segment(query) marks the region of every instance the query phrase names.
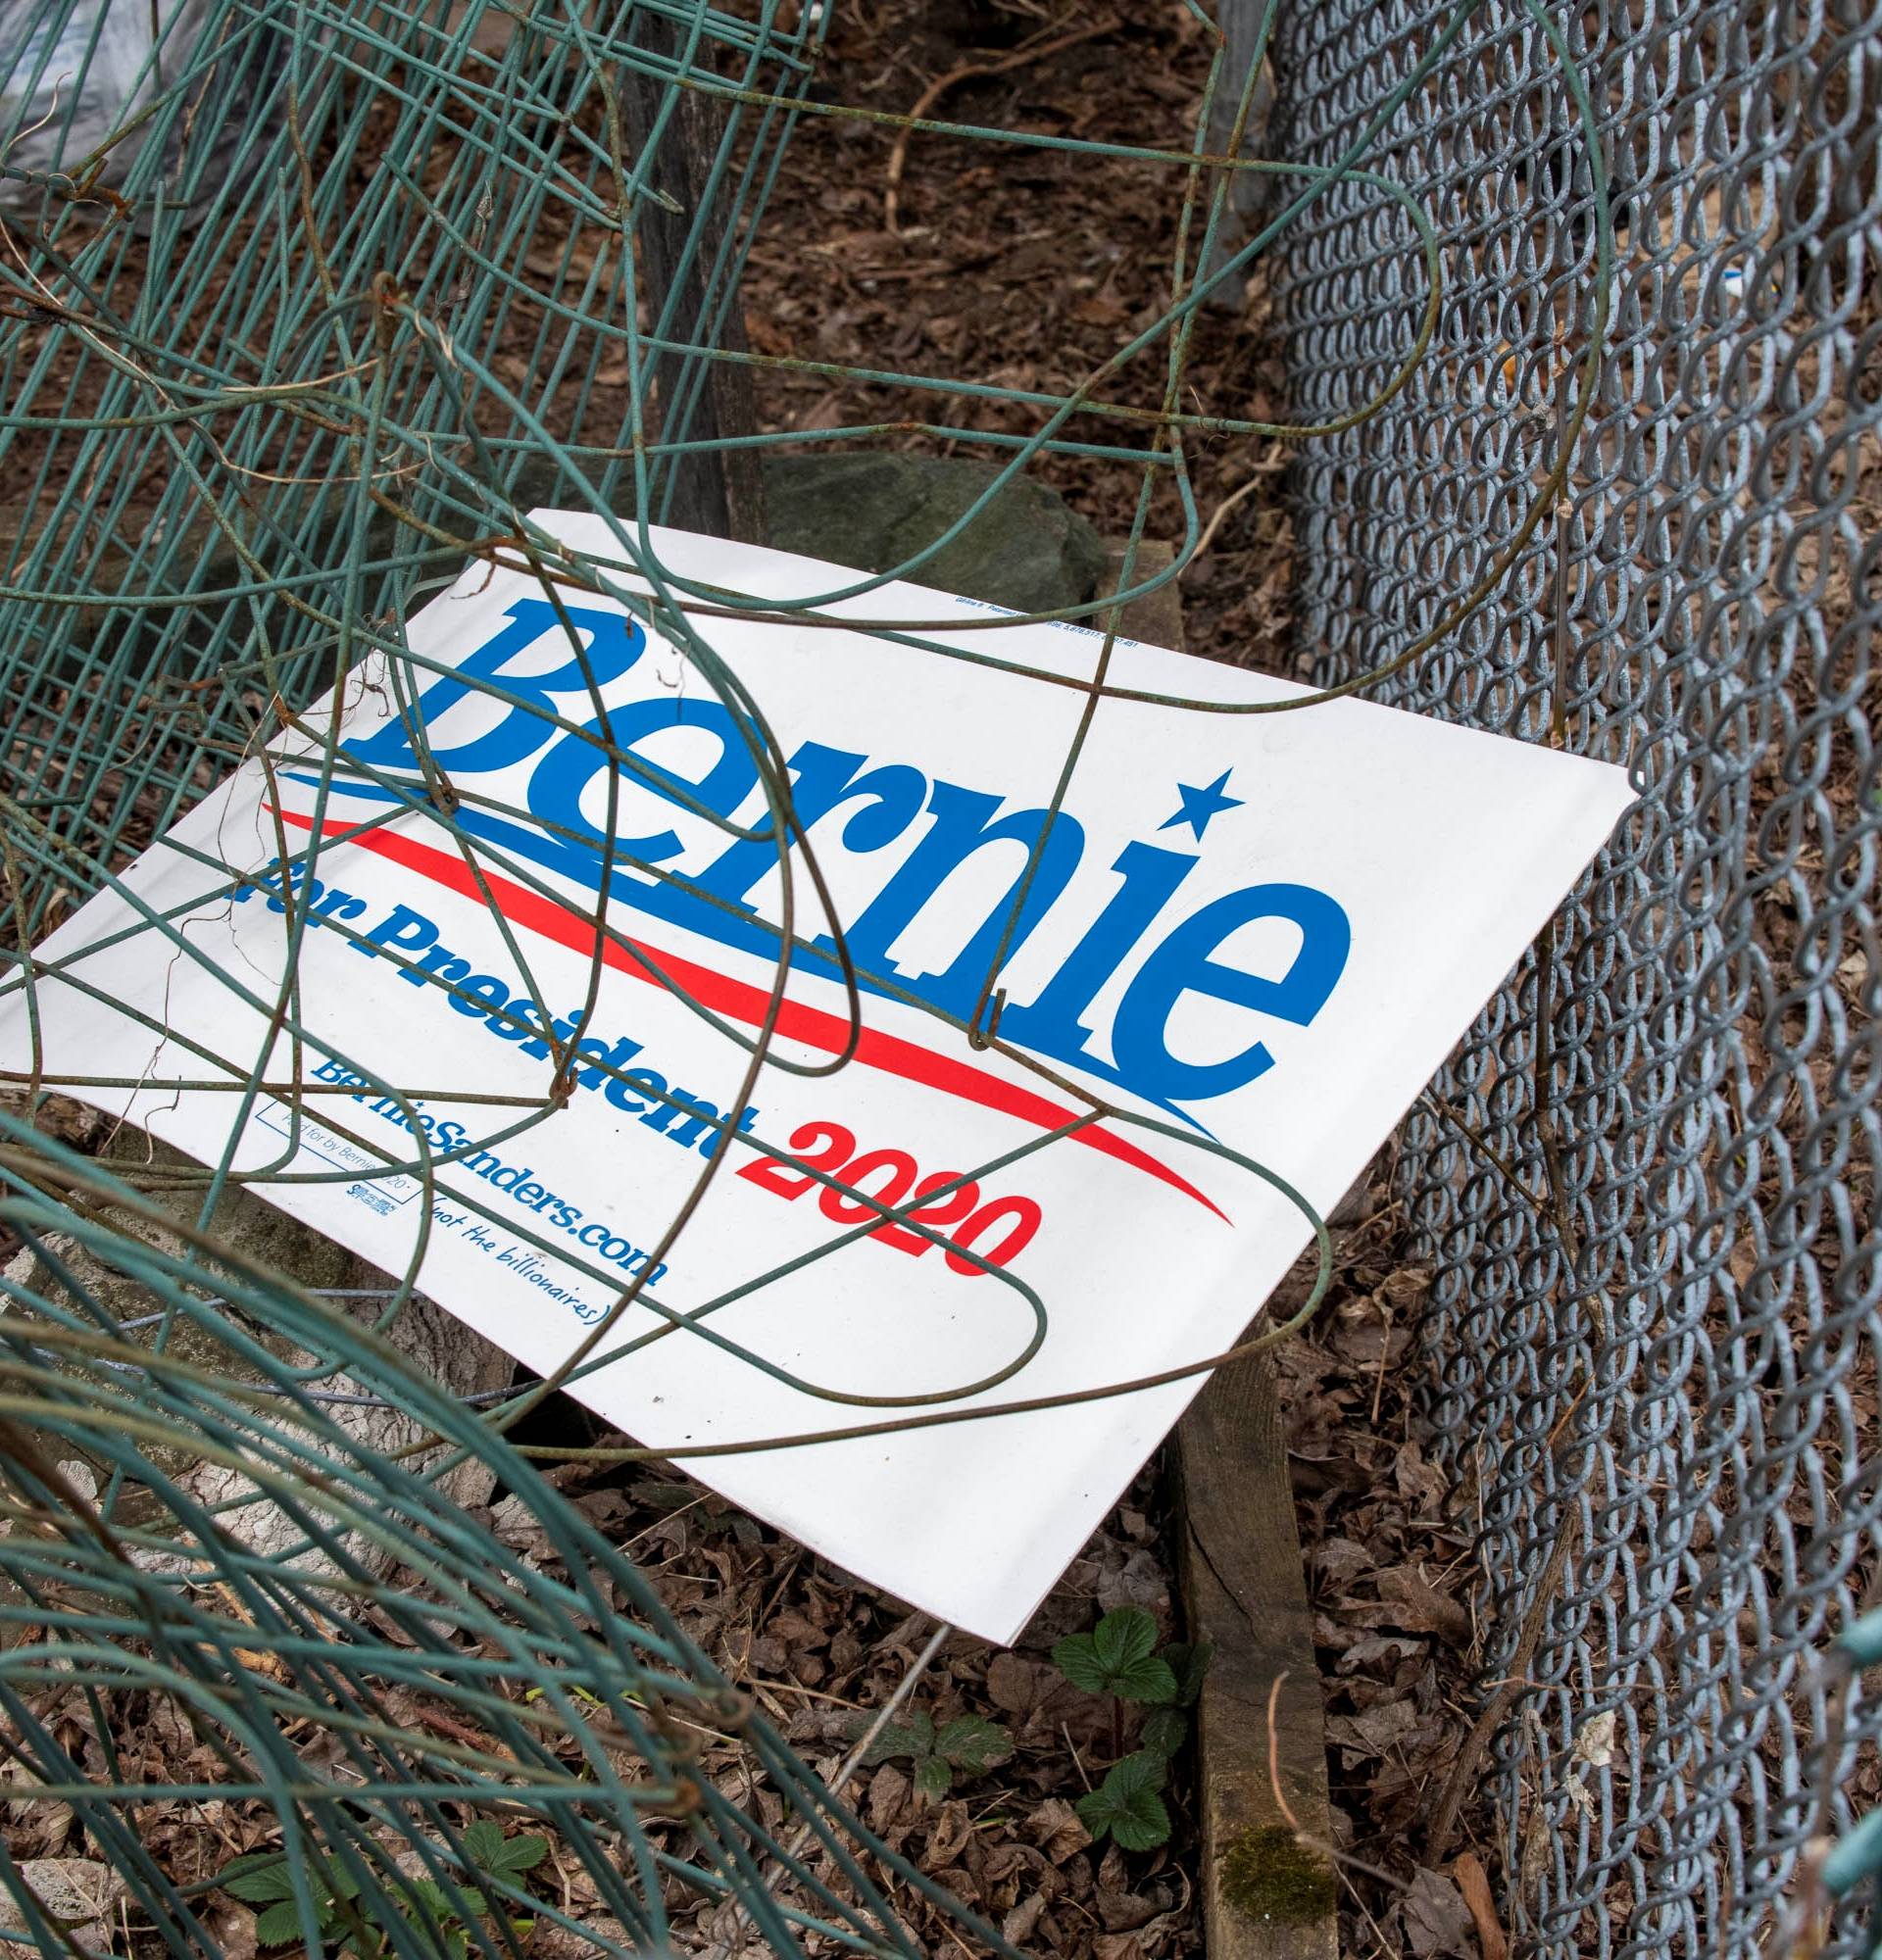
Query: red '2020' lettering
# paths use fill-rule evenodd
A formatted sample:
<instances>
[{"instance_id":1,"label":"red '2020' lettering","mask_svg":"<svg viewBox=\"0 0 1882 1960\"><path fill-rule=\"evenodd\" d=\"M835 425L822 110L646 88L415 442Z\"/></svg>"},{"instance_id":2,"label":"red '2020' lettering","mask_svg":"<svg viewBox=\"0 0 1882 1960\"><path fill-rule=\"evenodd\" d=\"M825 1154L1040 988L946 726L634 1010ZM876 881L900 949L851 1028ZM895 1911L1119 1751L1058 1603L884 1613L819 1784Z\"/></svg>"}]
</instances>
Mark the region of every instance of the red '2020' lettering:
<instances>
[{"instance_id":1,"label":"red '2020' lettering","mask_svg":"<svg viewBox=\"0 0 1882 1960\"><path fill-rule=\"evenodd\" d=\"M1033 1199L1019 1196L996 1198L982 1204L979 1183L951 1171L923 1175L911 1153L894 1148L857 1152L855 1134L841 1124L817 1120L801 1126L788 1138L791 1159L764 1155L740 1167L737 1175L789 1201L799 1199L814 1185L820 1185L818 1203L823 1214L836 1224L857 1225L878 1215L877 1206L899 1209L913 1197L916 1201L904 1214L908 1224L882 1219L867 1238L916 1257L926 1252L936 1240L908 1226L919 1225L931 1232L954 1226L942 1239L948 1269L966 1277L980 1276L988 1266L1003 1268L1028 1246L1042 1222L1041 1207ZM928 1204L917 1201L933 1193L943 1193ZM852 1194L864 1194L874 1202L867 1204Z\"/></svg>"}]
</instances>

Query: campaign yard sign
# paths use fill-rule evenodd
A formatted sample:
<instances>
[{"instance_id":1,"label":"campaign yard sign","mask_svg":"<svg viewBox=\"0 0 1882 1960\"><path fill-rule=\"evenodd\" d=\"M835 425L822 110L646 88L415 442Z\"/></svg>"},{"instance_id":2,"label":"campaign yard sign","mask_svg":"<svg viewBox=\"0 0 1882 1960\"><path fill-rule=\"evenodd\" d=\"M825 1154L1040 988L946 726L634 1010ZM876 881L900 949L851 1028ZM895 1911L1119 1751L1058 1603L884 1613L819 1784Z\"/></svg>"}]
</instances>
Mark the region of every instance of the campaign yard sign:
<instances>
[{"instance_id":1,"label":"campaign yard sign","mask_svg":"<svg viewBox=\"0 0 1882 1960\"><path fill-rule=\"evenodd\" d=\"M1102 701L1056 822L1044 816L1087 696L1040 675L1089 679L1103 642L1078 625L985 626L990 608L900 584L825 609L859 618L964 622L927 636L1000 662L974 664L858 628L717 615L704 628L771 729L862 981L853 1059L846 991L810 880L794 878L796 949L776 1020L778 1057L739 1094L778 958L781 871L758 770L738 715L626 606L478 563L412 618L401 686L374 656L304 723L338 731L337 760L293 734L238 769L38 950L39 1064L47 1078L124 1076L140 1088L77 1092L202 1159L266 1170L261 1195L390 1271L405 1270L426 1226L420 1286L540 1373L552 1372L635 1277L646 1287L574 1392L646 1446L676 1448L836 1430L914 1409L1046 1398L1181 1366L1231 1347L1312 1236L1299 1208L1210 1142L1272 1168L1323 1212L1338 1200L1607 837L1631 795L1619 769L1350 699L1279 715L1214 715L1154 698L1263 703L1299 692L1284 681L1120 640ZM1201 1384L1200 1377L1108 1400L693 1462L704 1483L872 1583L993 1641L1010 1642ZM775 599L832 592L854 576L798 558L655 529L657 557L676 576ZM290 1102L179 1086L223 1075L293 1080L291 1042L273 1021L297 911L302 1073L326 1093ZM1004 960L999 1037L1052 1073L972 1043L943 1015L970 1017L1041 828L1048 830ZM17 973L0 990L0 1066L32 1065L26 992ZM574 551L621 563L600 519L545 511L535 521ZM726 1154L670 1254L654 1258L664 1230L715 1151ZM570 1039L562 1106L535 1123L476 1095L542 1099ZM1015 1155L1089 1111L1067 1083L1164 1127L1106 1118ZM448 824L430 798L402 697L450 785ZM646 769L615 769L593 743L598 695L613 741ZM887 1221L801 1166L909 1208ZM131 894L184 936L185 953L143 926ZM614 929L587 1016L599 906Z\"/></svg>"}]
</instances>

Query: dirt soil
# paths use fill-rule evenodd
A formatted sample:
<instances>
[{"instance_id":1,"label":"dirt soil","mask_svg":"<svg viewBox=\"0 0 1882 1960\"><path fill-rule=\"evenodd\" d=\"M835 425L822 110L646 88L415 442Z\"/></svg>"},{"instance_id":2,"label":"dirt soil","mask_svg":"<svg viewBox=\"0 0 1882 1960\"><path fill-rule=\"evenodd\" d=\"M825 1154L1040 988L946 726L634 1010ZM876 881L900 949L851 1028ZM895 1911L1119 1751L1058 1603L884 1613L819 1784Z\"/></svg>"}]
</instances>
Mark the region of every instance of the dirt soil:
<instances>
[{"instance_id":1,"label":"dirt soil","mask_svg":"<svg viewBox=\"0 0 1882 1960\"><path fill-rule=\"evenodd\" d=\"M1466 1749L1483 1649L1474 1489L1452 1482L1418 1414L1427 1383L1416 1332L1429 1279L1408 1261L1403 1220L1381 1166L1344 1247L1338 1282L1314 1329L1279 1350L1291 1462L1326 1710L1344 1955L1494 1960L1501 1938L1488 1898L1509 1881L1482 1810L1466 1800L1445 1869L1422 1869L1425 1831L1452 1784L1473 1789L1483 1767ZM916 136L808 115L793 137L747 286L748 332L755 351L1059 393L1074 387L1166 307L1183 189L1178 168ZM1012 1733L1012 1759L932 1801L915 1790L908 1761L874 1764L847 1793L897 1848L1037 1954L1075 1960L1173 1960L1202 1948L1191 1759L1177 1761L1169 1844L1142 1853L1092 1844L1072 1807L1136 1735L1114 1735L1110 1705L1064 1683L1050 1661L1053 1643L1119 1604L1141 1605L1180 1639L1165 1481L1155 1462L1072 1566L1013 1652L954 1638L922 1680L913 1705L938 1723L977 1714ZM825 0L836 9L817 93L821 100L1104 141L1186 147L1213 50L1181 0L1108 13L1032 0ZM637 1556L693 1639L749 1690L810 1761L834 1774L857 1724L897 1689L926 1636L927 1624L676 1476L573 1468L557 1479L573 1501ZM1297 672L1284 446L1268 438L1193 434L1184 449L1208 547L1181 582L1190 650L1275 672ZM919 419L1007 434L1036 429L1038 410L770 368L759 377L762 425L803 431ZM1279 420L1286 407L1260 282L1238 309L1202 311L1189 349L1181 405L1199 414ZM203 1832L196 1805L153 1801L138 1808L147 1843L181 1885L271 1839L260 1808ZM1057 456L1034 467L1108 537L1131 528L1140 472L1128 464ZM15 1858L85 1857L89 1847L65 1807L12 1799L0 1823ZM155 1782L198 1774L148 1718L114 1740ZM1166 380L1161 343L1106 386L1114 399L1154 410ZM1759 921L1779 963L1789 965L1803 926L1774 877ZM905 1888L897 1902L930 1951L960 1950L941 1920ZM227 1899L227 1951L254 1959L253 1914ZM1150 536L1180 536L1180 510L1166 483L1153 502ZM744 1800L749 1764L730 1747L708 1767ZM61 1739L88 1767L100 1763L101 1740L77 1718ZM54 1133L88 1146L96 1120L70 1107L54 1113ZM1882 463L1867 451L1860 517L1882 512ZM999 451L907 432L907 447L986 458ZM1841 765L1827 793L1847 828L1857 777ZM528 1528L498 1505L490 1526L528 1551ZM1120 424L1085 418L1070 433L1116 443ZM576 1960L542 1935L531 1960ZM1873 1413L1873 1378L1855 1383L1857 1409Z\"/></svg>"},{"instance_id":2,"label":"dirt soil","mask_svg":"<svg viewBox=\"0 0 1882 1960\"><path fill-rule=\"evenodd\" d=\"M1352 1955L1478 1955L1475 1932L1454 1876L1418 1870L1415 1855L1468 1725L1469 1684L1479 1632L1472 1606L1473 1494L1451 1487L1414 1406L1426 1385L1412 1342L1427 1276L1399 1262L1399 1217L1381 1168L1342 1248L1338 1279L1315 1332L1279 1349L1296 1495L1327 1708L1334 1835L1341 1856L1341 1952ZM1137 1713L1114 1735L1110 1702L1069 1686L1052 1663L1052 1646L1118 1605L1147 1608L1167 1638L1185 1635L1171 1565L1174 1537L1161 1456L1145 1471L1009 1652L961 1634L950 1640L919 1684L912 1705L938 1725L971 1714L1005 1726L1015 1744L1013 1759L932 1802L914 1789L908 1761L867 1768L847 1795L894 1847L1004 1930L1025 1951L1083 1960L1167 1960L1201 1950L1193 1753L1183 1753L1166 1792L1175 1828L1168 1846L1137 1854L1091 1842L1072 1806L1137 1740ZM833 1776L862 1718L895 1690L932 1626L682 1479L570 1468L557 1481L642 1562L689 1635L745 1687L819 1772ZM911 1928L937 1953L957 1950L943 1923L911 1890L895 1894ZM717 1771L742 1790L746 1763L729 1748ZM1454 1849L1470 1854L1472 1810Z\"/></svg>"},{"instance_id":3,"label":"dirt soil","mask_svg":"<svg viewBox=\"0 0 1882 1960\"><path fill-rule=\"evenodd\" d=\"M755 352L1064 395L1166 311L1186 173L1176 165L1046 152L922 132L907 142L897 182L897 133L867 122L810 115L793 134L745 286L748 331ZM1030 0L842 0L814 96L831 102L1071 138L1186 150L1213 52L1199 23L1177 2L1114 15L1052 12ZM1190 650L1243 664L1287 671L1292 535L1281 498L1284 445L1266 437L1190 432L1184 449L1201 523L1236 499L1182 585ZM1000 433L1034 434L1044 416L1040 409L767 369L759 380L760 424L802 431L910 418ZM1203 308L1190 343L1179 405L1191 414L1281 420L1281 380L1259 289L1237 308ZM1130 531L1143 473L1135 465L1049 455L1030 466L1107 536ZM1166 386L1167 342L1160 338L1099 391L1108 399L1154 412ZM1180 539L1181 508L1164 470L1146 535ZM1084 416L1065 431L1084 443L1143 442L1131 424ZM1004 461L1011 451L909 433L906 448Z\"/></svg>"}]
</instances>

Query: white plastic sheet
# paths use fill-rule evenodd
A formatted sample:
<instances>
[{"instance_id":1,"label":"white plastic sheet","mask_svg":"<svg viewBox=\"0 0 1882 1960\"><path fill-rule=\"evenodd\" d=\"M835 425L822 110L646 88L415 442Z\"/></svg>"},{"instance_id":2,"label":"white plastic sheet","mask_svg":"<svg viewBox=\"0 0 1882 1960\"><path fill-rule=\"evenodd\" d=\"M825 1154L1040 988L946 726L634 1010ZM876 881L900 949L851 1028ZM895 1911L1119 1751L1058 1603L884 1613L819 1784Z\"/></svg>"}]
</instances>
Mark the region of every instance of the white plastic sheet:
<instances>
[{"instance_id":1,"label":"white plastic sheet","mask_svg":"<svg viewBox=\"0 0 1882 1960\"><path fill-rule=\"evenodd\" d=\"M821 1076L768 1069L741 1095L747 1037L766 1011L781 890L773 844L728 836L686 799L762 834L768 820L732 717L696 671L610 602L567 593L616 741L665 776L611 775L593 747L521 704L593 725L596 706L553 611L529 575L476 565L409 622L414 652L516 698L412 670L431 751L458 795L457 836L430 810L380 660L355 673L342 706L347 767L328 772L302 739L247 764L47 941L36 998L46 1073L136 1077L137 1092L79 1092L209 1162L235 1140L235 1166L326 1181L263 1182L264 1196L395 1272L422 1247L422 1289L540 1372L553 1371L632 1277L658 1271L576 1393L639 1440L666 1448L828 1431L893 1413L833 1397L939 1397L947 1409L1060 1395L1181 1365L1230 1347L1311 1238L1303 1213L1263 1180L1201 1146L1209 1137L1275 1170L1323 1211L1337 1201L1608 835L1631 794L1621 770L1352 700L1254 718L1115 699L1101 704L1004 966L1001 1039L1178 1138L1109 1118L1001 1164L1089 1105L928 1010L970 1011L1086 698L1081 691L829 627L715 618L710 636L770 723L856 959L878 975L851 1065ZM702 1480L868 1581L993 1640L1011 1639L1202 1383L1199 1377L1113 1400L689 1463ZM814 944L829 926L803 877L777 1054L828 1063L848 1028L842 979ZM781 555L656 530L662 560L687 576L771 595L827 592L849 575ZM1121 641L1112 686L1224 703L1277 701L1300 691L1268 677ZM955 1251L876 1219L771 1155L784 1149L898 1203L948 1175L978 1169L970 1201L949 1193L927 1208ZM1098 635L1049 624L935 636L1073 682L1092 673ZM984 623L990 610L908 586L851 602L853 614ZM541 1098L557 1067L548 1035L581 1041L567 1105L533 1127L476 1094ZM306 1047L274 1033L296 891L310 908L293 976ZM23 1070L32 1057L19 980L0 987L0 1063ZM725 1159L677 1246L655 1258L666 1226L717 1148ZM543 512L537 520L580 550L615 555L598 519ZM499 907L556 1025L545 1034L484 892ZM604 887L614 945L583 1022ZM685 882L601 859L610 794L621 851ZM302 1097L178 1087L254 1073ZM138 928L140 905L176 922L186 953ZM843 1240L842 1248L756 1288L775 1267ZM114 1004L133 1003L170 1031L162 1042ZM658 983L664 973L711 1010L703 1017Z\"/></svg>"},{"instance_id":2,"label":"white plastic sheet","mask_svg":"<svg viewBox=\"0 0 1882 1960\"><path fill-rule=\"evenodd\" d=\"M186 70L202 33L209 0L23 0L0 3L0 209L36 210L44 193L25 176L73 175L112 136L131 122L164 86ZM123 182L148 132L133 128L102 158L95 182L111 188Z\"/></svg>"}]
</instances>

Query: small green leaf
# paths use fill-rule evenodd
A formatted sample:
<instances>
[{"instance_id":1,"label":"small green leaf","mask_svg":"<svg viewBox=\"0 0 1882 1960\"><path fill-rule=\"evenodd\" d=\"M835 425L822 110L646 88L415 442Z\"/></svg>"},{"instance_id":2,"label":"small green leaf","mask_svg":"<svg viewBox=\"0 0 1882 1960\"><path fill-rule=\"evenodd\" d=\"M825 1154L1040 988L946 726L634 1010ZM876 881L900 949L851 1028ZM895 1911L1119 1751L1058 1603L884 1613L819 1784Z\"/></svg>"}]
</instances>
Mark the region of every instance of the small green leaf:
<instances>
[{"instance_id":1,"label":"small green leaf","mask_svg":"<svg viewBox=\"0 0 1882 1960\"><path fill-rule=\"evenodd\" d=\"M947 1724L935 1735L934 1753L969 1775L981 1775L996 1765L1010 1760L1015 1751L1011 1736L1007 1729L978 1715L966 1715Z\"/></svg>"},{"instance_id":2,"label":"small green leaf","mask_svg":"<svg viewBox=\"0 0 1882 1960\"><path fill-rule=\"evenodd\" d=\"M1089 1632L1066 1637L1059 1642L1053 1649L1053 1659L1061 1672L1073 1687L1090 1693L1105 1693L1107 1674L1097 1655L1093 1637Z\"/></svg>"},{"instance_id":3,"label":"small green leaf","mask_svg":"<svg viewBox=\"0 0 1882 1960\"><path fill-rule=\"evenodd\" d=\"M531 1871L549 1855L551 1841L543 1836L525 1836L506 1840L497 1854L483 1862L484 1869L493 1875L516 1879Z\"/></svg>"},{"instance_id":4,"label":"small green leaf","mask_svg":"<svg viewBox=\"0 0 1882 1960\"><path fill-rule=\"evenodd\" d=\"M1153 1616L1140 1607L1122 1607L1104 1615L1092 1633L1093 1647L1099 1661L1108 1673L1115 1674L1124 1672L1153 1653L1157 1644L1157 1625Z\"/></svg>"},{"instance_id":5,"label":"small green leaf","mask_svg":"<svg viewBox=\"0 0 1882 1960\"><path fill-rule=\"evenodd\" d=\"M953 1772L948 1762L939 1756L930 1754L921 1758L916 1765L914 1780L916 1790L921 1794L937 1801L947 1796L952 1787Z\"/></svg>"},{"instance_id":6,"label":"small green leaf","mask_svg":"<svg viewBox=\"0 0 1882 1960\"><path fill-rule=\"evenodd\" d=\"M461 1837L465 1856L474 1865L485 1870L493 1869L493 1862L502 1855L505 1841L501 1825L492 1819L480 1817L464 1828Z\"/></svg>"},{"instance_id":7,"label":"small green leaf","mask_svg":"<svg viewBox=\"0 0 1882 1960\"><path fill-rule=\"evenodd\" d=\"M1119 1698L1142 1703L1159 1704L1174 1701L1177 1690L1176 1677L1164 1659L1152 1656L1141 1659L1111 1675L1109 1691Z\"/></svg>"},{"instance_id":8,"label":"small green leaf","mask_svg":"<svg viewBox=\"0 0 1882 1960\"><path fill-rule=\"evenodd\" d=\"M1124 1607L1106 1615L1089 1634L1069 1636L1054 1648L1054 1659L1068 1681L1083 1691L1153 1703L1176 1698L1177 1679L1164 1659L1154 1657L1158 1630L1154 1618L1141 1608Z\"/></svg>"},{"instance_id":9,"label":"small green leaf","mask_svg":"<svg viewBox=\"0 0 1882 1960\"><path fill-rule=\"evenodd\" d=\"M298 1908L291 1898L271 1905L257 1917L255 1935L259 1944L272 1946L300 1940L302 1936L302 1924Z\"/></svg>"},{"instance_id":10,"label":"small green leaf","mask_svg":"<svg viewBox=\"0 0 1882 1960\"><path fill-rule=\"evenodd\" d=\"M934 1726L930 1716L919 1712L906 1724L894 1722L887 1724L866 1751L863 1758L864 1765L873 1765L899 1757L920 1758L932 1753L934 1742ZM860 1737L867 1732L872 1717L859 1717L850 1725L852 1737Z\"/></svg>"},{"instance_id":11,"label":"small green leaf","mask_svg":"<svg viewBox=\"0 0 1882 1960\"><path fill-rule=\"evenodd\" d=\"M284 1851L255 1852L235 1859L219 1874L217 1884L234 1897L250 1903L265 1903L293 1896L293 1884L289 1861Z\"/></svg>"},{"instance_id":12,"label":"small green leaf","mask_svg":"<svg viewBox=\"0 0 1882 1960\"><path fill-rule=\"evenodd\" d=\"M1169 1766L1166 1758L1153 1751L1139 1750L1123 1758L1109 1771L1104 1786L1128 1792L1142 1788L1161 1789L1167 1780Z\"/></svg>"},{"instance_id":13,"label":"small green leaf","mask_svg":"<svg viewBox=\"0 0 1882 1960\"><path fill-rule=\"evenodd\" d=\"M1122 1849L1147 1850L1164 1841L1170 1834L1170 1819L1158 1791L1167 1773L1166 1759L1147 1749L1124 1758L1110 1771L1101 1787L1076 1802L1075 1809L1095 1839L1109 1834Z\"/></svg>"},{"instance_id":14,"label":"small green leaf","mask_svg":"<svg viewBox=\"0 0 1882 1960\"><path fill-rule=\"evenodd\" d=\"M1173 1756L1182 1745L1188 1732L1188 1718L1180 1707L1164 1705L1153 1708L1143 1722L1140 1738L1141 1747L1166 1756Z\"/></svg>"},{"instance_id":15,"label":"small green leaf","mask_svg":"<svg viewBox=\"0 0 1882 1960\"><path fill-rule=\"evenodd\" d=\"M1160 1795L1156 1791L1145 1790L1134 1794L1122 1814L1114 1816L1111 1823L1111 1836L1121 1848L1132 1851L1150 1850L1166 1841L1170 1835L1171 1826L1167 1811Z\"/></svg>"},{"instance_id":16,"label":"small green leaf","mask_svg":"<svg viewBox=\"0 0 1882 1960\"><path fill-rule=\"evenodd\" d=\"M1213 1652L1213 1644L1207 1642L1193 1643L1179 1642L1169 1644L1163 1649L1162 1657L1169 1666L1177 1682L1175 1706L1192 1707L1199 1697Z\"/></svg>"},{"instance_id":17,"label":"small green leaf","mask_svg":"<svg viewBox=\"0 0 1882 1960\"><path fill-rule=\"evenodd\" d=\"M441 1925L457 1920L457 1912L445 1890L436 1882L423 1878L406 1881L404 1888L411 1902L428 1914ZM473 1905L481 1901L481 1894L473 1887L468 1887L469 1896Z\"/></svg>"}]
</instances>

